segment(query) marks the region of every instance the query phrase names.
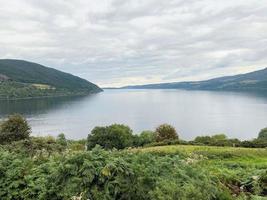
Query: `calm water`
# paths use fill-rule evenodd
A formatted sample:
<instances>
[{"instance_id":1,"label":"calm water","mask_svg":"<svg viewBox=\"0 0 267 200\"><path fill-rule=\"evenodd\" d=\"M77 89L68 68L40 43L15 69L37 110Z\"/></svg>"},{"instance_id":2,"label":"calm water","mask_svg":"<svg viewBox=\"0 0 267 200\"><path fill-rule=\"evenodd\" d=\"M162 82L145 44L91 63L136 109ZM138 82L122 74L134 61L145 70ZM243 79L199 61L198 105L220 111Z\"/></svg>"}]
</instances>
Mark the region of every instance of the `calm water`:
<instances>
[{"instance_id":1,"label":"calm water","mask_svg":"<svg viewBox=\"0 0 267 200\"><path fill-rule=\"evenodd\" d=\"M90 96L84 97L53 98L10 101L0 101L0 119L8 115L14 113L20 113L26 116L32 127L33 135L56 135L62 132L66 134L68 138L85 138L92 128L98 125L108 125L114 123L123 123L128 125L133 129L135 133L148 129L152 130L158 125L162 123L169 123L175 126L181 138L186 139L191 139L198 135L204 135L218 133L225 133L230 137L236 137L242 139L249 139L257 136L260 129L267 126L267 95L259 94L234 93L228 92L192 91L174 90L105 90L105 92Z\"/></svg>"}]
</instances>

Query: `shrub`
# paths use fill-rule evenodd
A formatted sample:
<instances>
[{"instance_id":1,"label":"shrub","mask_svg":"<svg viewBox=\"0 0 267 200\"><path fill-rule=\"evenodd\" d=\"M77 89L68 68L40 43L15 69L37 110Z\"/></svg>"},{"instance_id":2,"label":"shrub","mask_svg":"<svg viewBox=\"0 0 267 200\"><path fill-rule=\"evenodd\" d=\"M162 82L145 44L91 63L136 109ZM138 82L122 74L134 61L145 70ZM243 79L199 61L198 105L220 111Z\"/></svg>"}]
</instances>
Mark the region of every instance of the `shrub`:
<instances>
[{"instance_id":1,"label":"shrub","mask_svg":"<svg viewBox=\"0 0 267 200\"><path fill-rule=\"evenodd\" d=\"M101 146L106 149L110 149L114 148L118 149L122 149L126 147L132 146L133 142L133 138L132 131L129 127L121 124L114 124L109 126L103 127L95 127L88 136L87 142L87 146L89 150L95 147L97 144Z\"/></svg>"},{"instance_id":2,"label":"shrub","mask_svg":"<svg viewBox=\"0 0 267 200\"><path fill-rule=\"evenodd\" d=\"M4 122L3 121L0 127L0 143L3 144L9 143L13 141L17 141L25 139L28 139L30 135L31 129L27 122L25 118L18 114L17 114L9 116Z\"/></svg>"},{"instance_id":3,"label":"shrub","mask_svg":"<svg viewBox=\"0 0 267 200\"><path fill-rule=\"evenodd\" d=\"M156 141L159 142L169 140L179 140L178 135L174 127L168 124L163 124L158 127L157 127L155 132L156 136Z\"/></svg>"}]
</instances>

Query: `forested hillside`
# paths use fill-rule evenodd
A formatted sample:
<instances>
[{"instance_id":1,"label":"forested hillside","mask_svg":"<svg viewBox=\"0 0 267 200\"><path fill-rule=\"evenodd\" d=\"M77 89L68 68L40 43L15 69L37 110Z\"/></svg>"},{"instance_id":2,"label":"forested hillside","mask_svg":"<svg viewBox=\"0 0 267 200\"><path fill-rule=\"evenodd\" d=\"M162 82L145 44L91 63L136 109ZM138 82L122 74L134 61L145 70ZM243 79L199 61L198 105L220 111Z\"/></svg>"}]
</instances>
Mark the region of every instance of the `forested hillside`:
<instances>
[{"instance_id":1,"label":"forested hillside","mask_svg":"<svg viewBox=\"0 0 267 200\"><path fill-rule=\"evenodd\" d=\"M267 91L267 68L264 68L266 69L256 71L249 73L232 76L229 76L212 79L204 81L181 82L164 83L154 84L143 85L127 86L122 88L127 89L178 89L201 90L217 90L240 91Z\"/></svg>"},{"instance_id":2,"label":"forested hillside","mask_svg":"<svg viewBox=\"0 0 267 200\"><path fill-rule=\"evenodd\" d=\"M46 96L56 96L79 95L100 92L101 90L98 86L86 80L73 75L50 68L34 63L21 60L2 59L0 62L0 99L21 98L35 97Z\"/></svg>"}]
</instances>

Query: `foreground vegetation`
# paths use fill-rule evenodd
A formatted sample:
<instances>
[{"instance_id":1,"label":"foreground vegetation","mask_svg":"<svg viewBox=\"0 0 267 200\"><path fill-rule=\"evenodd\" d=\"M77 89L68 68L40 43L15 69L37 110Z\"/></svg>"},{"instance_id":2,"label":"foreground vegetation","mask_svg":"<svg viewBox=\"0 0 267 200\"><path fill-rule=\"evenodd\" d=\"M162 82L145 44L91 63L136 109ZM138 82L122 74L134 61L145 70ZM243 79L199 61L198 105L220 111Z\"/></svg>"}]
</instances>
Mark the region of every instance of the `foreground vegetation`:
<instances>
[{"instance_id":1,"label":"foreground vegetation","mask_svg":"<svg viewBox=\"0 0 267 200\"><path fill-rule=\"evenodd\" d=\"M14 115L2 123L0 127L0 184L0 199L76 199L154 199L181 199L210 200L221 199L264 199L267 195L267 152L266 148L221 147L215 146L183 145L179 144L175 145L155 146L156 143L170 143L170 137L179 142L179 138L174 128L168 125L161 125L154 132L148 131L144 132L138 136L133 135L129 127L122 125L113 125L105 127L96 127L86 140L75 141L66 139L63 133L56 138L49 137L31 137L27 121L20 116ZM258 140L265 140L265 129L259 135ZM212 139L217 141L225 139L221 134ZM121 150L115 150L114 145Z\"/></svg>"}]
</instances>

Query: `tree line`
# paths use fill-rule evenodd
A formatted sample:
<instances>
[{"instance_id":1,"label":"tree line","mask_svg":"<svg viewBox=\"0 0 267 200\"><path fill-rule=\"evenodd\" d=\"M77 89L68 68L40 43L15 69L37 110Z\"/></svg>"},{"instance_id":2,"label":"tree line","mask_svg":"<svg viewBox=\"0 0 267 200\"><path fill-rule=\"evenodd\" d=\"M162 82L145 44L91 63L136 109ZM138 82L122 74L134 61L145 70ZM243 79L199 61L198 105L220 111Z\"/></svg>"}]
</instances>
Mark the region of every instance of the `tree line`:
<instances>
[{"instance_id":1,"label":"tree line","mask_svg":"<svg viewBox=\"0 0 267 200\"><path fill-rule=\"evenodd\" d=\"M197 136L193 141L187 141L181 140L175 128L168 124L163 124L159 126L153 131L144 131L139 134L134 134L130 127L122 124L113 124L109 126L98 126L93 129L90 134L88 134L87 140L81 140L75 144L85 145L88 150L92 149L97 145L99 145L105 149L122 149L132 147L155 146L180 144L187 145L197 145L220 146L245 147L258 148L263 148L267 147L267 128L262 129L259 133L257 139L240 141L239 139L232 139L223 134L218 134L211 136ZM15 141L28 140L30 139L31 128L25 118L18 114L10 116L0 124L0 144L9 144ZM53 141L62 146L64 146L70 143L76 143L71 140L67 140L64 134L59 134L55 141L51 136L47 137L49 142ZM31 139L40 142L41 139L37 137Z\"/></svg>"}]
</instances>

